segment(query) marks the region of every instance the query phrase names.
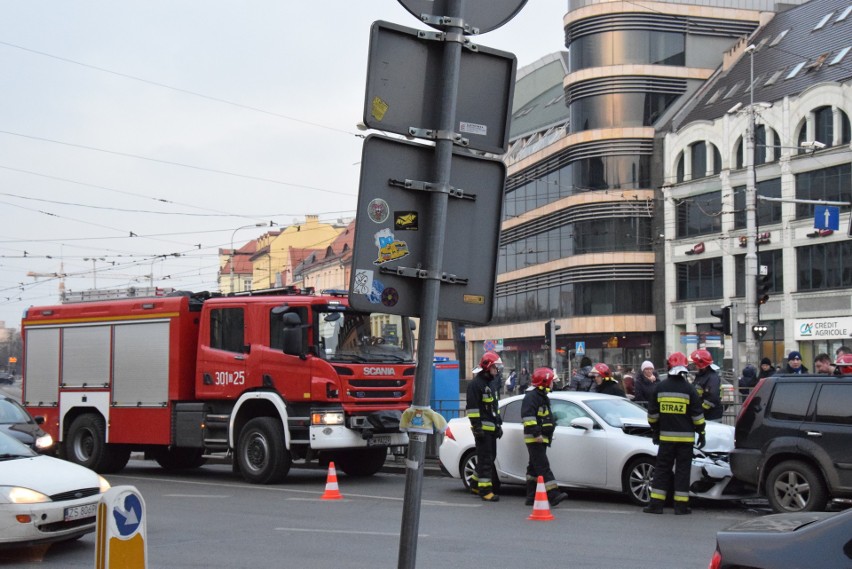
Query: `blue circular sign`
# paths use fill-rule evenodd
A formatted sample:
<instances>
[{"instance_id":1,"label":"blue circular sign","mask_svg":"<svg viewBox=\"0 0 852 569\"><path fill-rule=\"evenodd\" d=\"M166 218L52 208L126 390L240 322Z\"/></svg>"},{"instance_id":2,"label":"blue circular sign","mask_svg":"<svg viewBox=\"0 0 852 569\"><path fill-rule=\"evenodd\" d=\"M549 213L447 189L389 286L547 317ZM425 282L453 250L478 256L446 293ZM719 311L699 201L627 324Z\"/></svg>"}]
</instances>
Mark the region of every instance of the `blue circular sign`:
<instances>
[{"instance_id":1,"label":"blue circular sign","mask_svg":"<svg viewBox=\"0 0 852 569\"><path fill-rule=\"evenodd\" d=\"M123 501L123 507L117 504L113 507L113 516L116 528L119 534L123 537L130 537L139 529L143 515L141 501L137 495L129 492Z\"/></svg>"}]
</instances>

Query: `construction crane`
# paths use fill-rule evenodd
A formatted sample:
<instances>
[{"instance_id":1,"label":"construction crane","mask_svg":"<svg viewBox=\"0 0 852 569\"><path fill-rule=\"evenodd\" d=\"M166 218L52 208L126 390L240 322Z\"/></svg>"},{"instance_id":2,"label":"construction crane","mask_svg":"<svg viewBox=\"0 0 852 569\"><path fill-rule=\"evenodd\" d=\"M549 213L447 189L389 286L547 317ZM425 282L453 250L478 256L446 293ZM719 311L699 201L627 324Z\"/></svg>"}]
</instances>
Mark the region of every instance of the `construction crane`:
<instances>
[{"instance_id":1,"label":"construction crane","mask_svg":"<svg viewBox=\"0 0 852 569\"><path fill-rule=\"evenodd\" d=\"M32 277L36 279L45 277L50 278L59 278L59 283L58 287L59 295L59 300L62 301L65 299L65 279L66 275L64 271L64 263L60 262L60 271L52 273L30 271L26 273L28 277Z\"/></svg>"}]
</instances>

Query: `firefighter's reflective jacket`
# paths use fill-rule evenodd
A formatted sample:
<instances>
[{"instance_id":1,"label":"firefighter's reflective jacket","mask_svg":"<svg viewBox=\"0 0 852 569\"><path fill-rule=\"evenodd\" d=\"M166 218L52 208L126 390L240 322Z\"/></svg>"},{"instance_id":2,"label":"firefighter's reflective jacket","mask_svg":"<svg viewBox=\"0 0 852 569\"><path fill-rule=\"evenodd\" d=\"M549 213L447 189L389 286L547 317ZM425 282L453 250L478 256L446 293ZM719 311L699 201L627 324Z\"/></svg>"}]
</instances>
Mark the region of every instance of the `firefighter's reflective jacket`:
<instances>
[{"instance_id":1,"label":"firefighter's reflective jacket","mask_svg":"<svg viewBox=\"0 0 852 569\"><path fill-rule=\"evenodd\" d=\"M676 442L693 443L695 433L704 432L705 422L702 405L702 400L693 386L680 376L671 376L657 384L648 405L648 422L660 442Z\"/></svg>"},{"instance_id":2,"label":"firefighter's reflective jacket","mask_svg":"<svg viewBox=\"0 0 852 569\"><path fill-rule=\"evenodd\" d=\"M536 439L541 436L545 444L550 444L554 432L555 426L550 403L547 393L547 388L537 387L527 391L522 402L521 411L525 444L537 443Z\"/></svg>"},{"instance_id":3,"label":"firefighter's reflective jacket","mask_svg":"<svg viewBox=\"0 0 852 569\"><path fill-rule=\"evenodd\" d=\"M492 389L493 379L489 372L483 370L477 374L468 386L466 394L466 413L471 423L474 434L487 433L494 433L501 422L499 415L498 398L496 392Z\"/></svg>"}]
</instances>

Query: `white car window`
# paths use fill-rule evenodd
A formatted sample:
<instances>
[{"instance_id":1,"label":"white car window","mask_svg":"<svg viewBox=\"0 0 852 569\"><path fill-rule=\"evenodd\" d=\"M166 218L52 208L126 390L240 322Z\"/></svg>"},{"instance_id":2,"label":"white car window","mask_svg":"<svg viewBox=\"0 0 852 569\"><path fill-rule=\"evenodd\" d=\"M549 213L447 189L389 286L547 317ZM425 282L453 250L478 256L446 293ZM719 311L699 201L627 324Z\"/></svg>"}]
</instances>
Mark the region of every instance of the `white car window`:
<instances>
[{"instance_id":1,"label":"white car window","mask_svg":"<svg viewBox=\"0 0 852 569\"><path fill-rule=\"evenodd\" d=\"M587 400L585 403L609 425L616 428L621 428L625 419L637 419L643 421L647 421L647 411L643 408L622 398L614 397L612 398Z\"/></svg>"},{"instance_id":2,"label":"white car window","mask_svg":"<svg viewBox=\"0 0 852 569\"><path fill-rule=\"evenodd\" d=\"M570 426L570 423L573 419L581 417L591 417L584 410L577 405L571 402L555 399L551 399L551 408L555 421L556 426Z\"/></svg>"}]
</instances>

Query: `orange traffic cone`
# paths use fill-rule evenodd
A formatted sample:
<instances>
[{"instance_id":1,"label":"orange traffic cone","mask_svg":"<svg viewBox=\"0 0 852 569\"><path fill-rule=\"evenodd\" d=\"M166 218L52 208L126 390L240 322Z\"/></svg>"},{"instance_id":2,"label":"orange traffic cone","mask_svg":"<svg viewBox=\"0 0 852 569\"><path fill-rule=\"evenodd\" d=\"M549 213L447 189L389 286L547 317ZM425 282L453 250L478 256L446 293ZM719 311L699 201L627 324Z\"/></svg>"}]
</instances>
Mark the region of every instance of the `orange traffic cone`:
<instances>
[{"instance_id":1,"label":"orange traffic cone","mask_svg":"<svg viewBox=\"0 0 852 569\"><path fill-rule=\"evenodd\" d=\"M528 520L543 521L550 521L555 519L551 513L544 482L543 476L538 476L534 502L532 514L528 518Z\"/></svg>"},{"instance_id":2,"label":"orange traffic cone","mask_svg":"<svg viewBox=\"0 0 852 569\"><path fill-rule=\"evenodd\" d=\"M321 498L323 500L339 500L343 498L339 491L337 477L334 462L330 462L325 491Z\"/></svg>"}]
</instances>

